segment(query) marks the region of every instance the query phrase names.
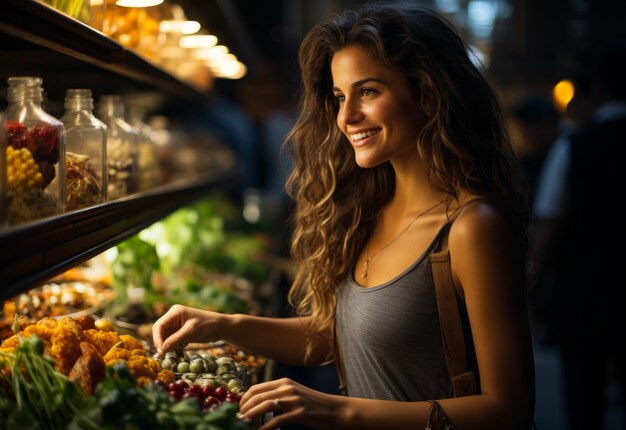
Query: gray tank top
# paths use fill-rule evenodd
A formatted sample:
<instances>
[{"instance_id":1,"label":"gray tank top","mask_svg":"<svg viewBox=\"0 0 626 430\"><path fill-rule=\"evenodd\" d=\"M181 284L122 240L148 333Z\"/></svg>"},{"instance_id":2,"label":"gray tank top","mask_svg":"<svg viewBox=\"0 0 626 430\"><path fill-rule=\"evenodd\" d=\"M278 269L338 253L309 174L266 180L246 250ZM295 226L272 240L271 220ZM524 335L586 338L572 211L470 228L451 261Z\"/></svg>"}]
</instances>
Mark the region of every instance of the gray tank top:
<instances>
[{"instance_id":1,"label":"gray tank top","mask_svg":"<svg viewBox=\"0 0 626 430\"><path fill-rule=\"evenodd\" d=\"M335 316L339 347L345 369L347 394L352 397L402 401L421 401L451 397L451 388L442 343L436 298L429 257L448 222L440 230L429 247L413 264L389 282L375 287L363 288L354 281L352 274L339 286Z\"/></svg>"}]
</instances>

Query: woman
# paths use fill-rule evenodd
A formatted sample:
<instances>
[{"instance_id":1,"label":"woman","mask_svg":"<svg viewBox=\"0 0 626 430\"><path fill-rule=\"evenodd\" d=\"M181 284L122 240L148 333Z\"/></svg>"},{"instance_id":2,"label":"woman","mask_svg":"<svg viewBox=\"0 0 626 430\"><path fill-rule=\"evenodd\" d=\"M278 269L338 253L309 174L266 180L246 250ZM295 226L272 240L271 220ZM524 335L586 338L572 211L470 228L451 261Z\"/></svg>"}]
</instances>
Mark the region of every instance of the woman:
<instances>
[{"instance_id":1,"label":"woman","mask_svg":"<svg viewBox=\"0 0 626 430\"><path fill-rule=\"evenodd\" d=\"M290 364L319 365L341 356L345 364L348 397L319 393L285 378L252 386L239 403L244 418L281 411L261 429L274 429L290 423L301 423L319 429L424 429L430 417L447 415L447 422L459 429L529 428L533 413L534 372L525 298L526 205L519 187L516 167L498 103L483 76L472 63L466 46L449 23L428 9L378 4L338 15L313 28L298 51L304 88L299 120L288 138L296 164L287 185L296 202L295 231L291 250L298 269L289 297L299 317L279 319L217 314L176 305L154 325L154 344L162 352L188 342L223 339L241 348ZM436 300L428 257L442 236L447 240L453 277L464 294L481 393L453 399L442 346Z\"/></svg>"}]
</instances>

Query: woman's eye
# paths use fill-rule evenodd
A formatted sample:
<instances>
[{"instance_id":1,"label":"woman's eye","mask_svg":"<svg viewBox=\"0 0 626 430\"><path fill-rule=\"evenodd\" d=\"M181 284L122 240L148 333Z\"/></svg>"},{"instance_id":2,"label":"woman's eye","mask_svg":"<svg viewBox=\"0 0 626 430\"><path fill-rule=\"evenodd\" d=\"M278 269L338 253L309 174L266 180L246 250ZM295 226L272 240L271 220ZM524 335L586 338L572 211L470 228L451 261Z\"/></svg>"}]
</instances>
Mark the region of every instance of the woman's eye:
<instances>
[{"instance_id":1,"label":"woman's eye","mask_svg":"<svg viewBox=\"0 0 626 430\"><path fill-rule=\"evenodd\" d=\"M345 100L345 96L343 95L335 95L335 98L338 103L343 103Z\"/></svg>"},{"instance_id":2,"label":"woman's eye","mask_svg":"<svg viewBox=\"0 0 626 430\"><path fill-rule=\"evenodd\" d=\"M361 94L364 96L368 96L372 95L377 91L371 88L364 88L362 89L361 90Z\"/></svg>"}]
</instances>

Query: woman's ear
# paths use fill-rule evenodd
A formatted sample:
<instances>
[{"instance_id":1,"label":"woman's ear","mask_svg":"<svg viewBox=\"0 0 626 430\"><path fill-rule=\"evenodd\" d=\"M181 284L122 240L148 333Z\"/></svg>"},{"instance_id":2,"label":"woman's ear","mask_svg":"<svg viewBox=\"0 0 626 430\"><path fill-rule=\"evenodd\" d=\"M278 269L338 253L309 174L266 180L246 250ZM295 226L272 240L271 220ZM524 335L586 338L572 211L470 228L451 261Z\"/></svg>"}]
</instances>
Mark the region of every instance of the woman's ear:
<instances>
[{"instance_id":1,"label":"woman's ear","mask_svg":"<svg viewBox=\"0 0 626 430\"><path fill-rule=\"evenodd\" d=\"M424 83L421 87L420 94L420 99L421 107L427 117L430 117L432 113L432 93L429 81Z\"/></svg>"},{"instance_id":2,"label":"woman's ear","mask_svg":"<svg viewBox=\"0 0 626 430\"><path fill-rule=\"evenodd\" d=\"M425 102L423 100L421 106L423 111L427 117L430 117L432 112L432 107L430 103L431 102Z\"/></svg>"}]
</instances>

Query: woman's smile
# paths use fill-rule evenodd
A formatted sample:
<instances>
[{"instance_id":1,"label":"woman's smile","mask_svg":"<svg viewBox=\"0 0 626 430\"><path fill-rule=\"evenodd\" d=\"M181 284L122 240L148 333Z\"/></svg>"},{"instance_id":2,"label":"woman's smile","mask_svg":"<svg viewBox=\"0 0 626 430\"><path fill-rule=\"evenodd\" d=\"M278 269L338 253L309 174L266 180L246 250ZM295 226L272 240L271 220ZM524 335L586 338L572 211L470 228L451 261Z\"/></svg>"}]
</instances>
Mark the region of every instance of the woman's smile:
<instances>
[{"instance_id":1,"label":"woman's smile","mask_svg":"<svg viewBox=\"0 0 626 430\"><path fill-rule=\"evenodd\" d=\"M376 129L372 129L364 131L360 131L356 132L350 134L353 146L357 148L361 147L373 140L373 136L377 135L382 129L377 127Z\"/></svg>"}]
</instances>

